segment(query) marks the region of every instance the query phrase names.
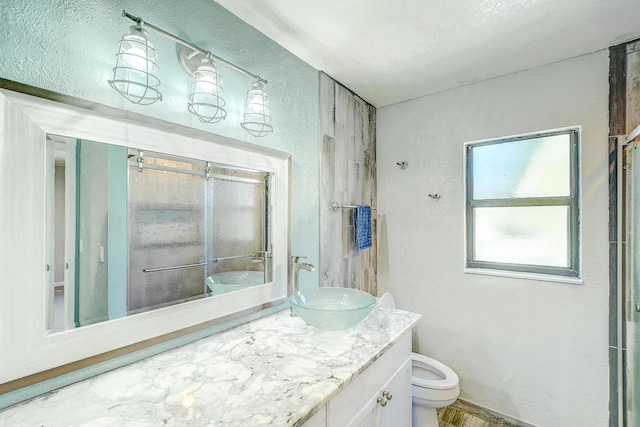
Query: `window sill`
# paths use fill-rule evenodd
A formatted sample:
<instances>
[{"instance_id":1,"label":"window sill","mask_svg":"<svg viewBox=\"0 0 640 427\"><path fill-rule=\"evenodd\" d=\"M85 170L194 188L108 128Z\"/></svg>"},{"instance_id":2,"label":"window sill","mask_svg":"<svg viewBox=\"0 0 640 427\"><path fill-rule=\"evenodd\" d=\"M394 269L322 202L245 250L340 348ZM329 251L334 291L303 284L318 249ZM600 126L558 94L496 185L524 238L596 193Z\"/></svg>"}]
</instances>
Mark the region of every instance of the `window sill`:
<instances>
[{"instance_id":1,"label":"window sill","mask_svg":"<svg viewBox=\"0 0 640 427\"><path fill-rule=\"evenodd\" d=\"M547 275L542 274L528 273L508 271L488 269L468 268L464 268L464 274L475 274L522 279L550 282L564 283L569 284L580 285L584 283L582 277L570 277Z\"/></svg>"}]
</instances>

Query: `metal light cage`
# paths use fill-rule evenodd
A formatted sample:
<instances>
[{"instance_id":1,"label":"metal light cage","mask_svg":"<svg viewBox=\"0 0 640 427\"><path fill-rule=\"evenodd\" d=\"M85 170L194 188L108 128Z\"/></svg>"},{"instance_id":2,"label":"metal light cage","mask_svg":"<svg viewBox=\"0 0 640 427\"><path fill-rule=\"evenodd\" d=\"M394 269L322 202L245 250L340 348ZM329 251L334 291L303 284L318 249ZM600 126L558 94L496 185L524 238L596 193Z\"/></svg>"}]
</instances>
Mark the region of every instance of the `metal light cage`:
<instances>
[{"instance_id":1,"label":"metal light cage","mask_svg":"<svg viewBox=\"0 0 640 427\"><path fill-rule=\"evenodd\" d=\"M191 90L189 97L188 110L199 118L200 121L207 123L216 123L226 118L227 113L224 107L226 103L223 97L222 78L217 71L215 64L212 60L205 58L200 66L193 73L194 80L191 86Z\"/></svg>"},{"instance_id":2,"label":"metal light cage","mask_svg":"<svg viewBox=\"0 0 640 427\"><path fill-rule=\"evenodd\" d=\"M265 136L273 132L273 127L270 123L272 119L270 115L269 99L264 91L264 83L259 80L253 83L252 87L247 93L245 105L245 110L241 124L244 129L252 135L256 137L260 137Z\"/></svg>"},{"instance_id":3,"label":"metal light cage","mask_svg":"<svg viewBox=\"0 0 640 427\"><path fill-rule=\"evenodd\" d=\"M158 89L160 82L157 76L158 68L156 51L149 41L147 33L140 25L130 27L130 35L124 35L119 44L119 51L116 55L116 65L113 69L113 79L108 81L111 87L117 91L124 97L135 104L150 105L163 98Z\"/></svg>"}]
</instances>

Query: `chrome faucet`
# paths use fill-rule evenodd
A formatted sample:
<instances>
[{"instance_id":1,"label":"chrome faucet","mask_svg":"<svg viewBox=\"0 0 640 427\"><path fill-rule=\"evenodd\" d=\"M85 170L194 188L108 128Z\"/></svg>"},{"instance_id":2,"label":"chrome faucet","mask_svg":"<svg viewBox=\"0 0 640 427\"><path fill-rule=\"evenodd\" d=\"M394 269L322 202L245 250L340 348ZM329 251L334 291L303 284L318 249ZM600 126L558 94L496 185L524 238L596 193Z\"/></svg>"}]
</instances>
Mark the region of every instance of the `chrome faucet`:
<instances>
[{"instance_id":1,"label":"chrome faucet","mask_svg":"<svg viewBox=\"0 0 640 427\"><path fill-rule=\"evenodd\" d=\"M293 293L299 291L299 270L302 269L312 272L316 269L312 264L300 262L301 259L306 259L306 256L291 256L291 276L292 284L291 288Z\"/></svg>"},{"instance_id":2,"label":"chrome faucet","mask_svg":"<svg viewBox=\"0 0 640 427\"><path fill-rule=\"evenodd\" d=\"M303 269L312 272L316 269L312 264L300 262L301 259L305 259L305 256L291 256L290 272L291 284L291 292L292 294L299 291L299 273L300 269ZM297 316L291 308L291 314L292 318Z\"/></svg>"}]
</instances>

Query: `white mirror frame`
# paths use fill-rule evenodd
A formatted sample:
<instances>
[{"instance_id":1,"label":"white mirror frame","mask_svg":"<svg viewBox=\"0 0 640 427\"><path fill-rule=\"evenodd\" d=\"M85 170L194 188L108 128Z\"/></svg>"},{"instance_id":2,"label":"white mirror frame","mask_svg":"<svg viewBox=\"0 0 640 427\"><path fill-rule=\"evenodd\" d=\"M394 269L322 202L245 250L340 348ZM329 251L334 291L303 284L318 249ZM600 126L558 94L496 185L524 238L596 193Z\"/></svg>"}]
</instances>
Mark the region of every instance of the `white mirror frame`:
<instances>
[{"instance_id":1,"label":"white mirror frame","mask_svg":"<svg viewBox=\"0 0 640 427\"><path fill-rule=\"evenodd\" d=\"M225 321L263 309L285 303L288 291L288 261L290 257L290 154L194 129L94 104L88 109L0 88L0 237L0 385L11 381L158 337L218 320ZM52 334L46 335L46 254L45 199L46 183L45 134L54 134L159 152L270 172L274 174L273 239L273 282L232 293L207 298Z\"/></svg>"}]
</instances>

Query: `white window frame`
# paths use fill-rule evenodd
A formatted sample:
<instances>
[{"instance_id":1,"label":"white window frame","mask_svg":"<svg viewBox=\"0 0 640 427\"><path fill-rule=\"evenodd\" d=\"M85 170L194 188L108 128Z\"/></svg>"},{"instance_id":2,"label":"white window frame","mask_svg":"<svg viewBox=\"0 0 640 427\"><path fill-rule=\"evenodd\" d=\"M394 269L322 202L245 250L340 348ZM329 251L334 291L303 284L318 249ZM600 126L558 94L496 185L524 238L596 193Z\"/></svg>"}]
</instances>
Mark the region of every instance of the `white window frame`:
<instances>
[{"instance_id":1,"label":"white window frame","mask_svg":"<svg viewBox=\"0 0 640 427\"><path fill-rule=\"evenodd\" d=\"M581 156L580 149L581 130L580 126L564 128L468 142L464 144L465 222L465 265L464 271L468 273L483 274L572 283L582 283L581 276L581 200L580 167ZM472 198L473 190L473 156L472 151L474 147L547 137L562 134L567 134L571 136L570 173L570 196L562 197L514 198L506 199L476 200ZM477 207L551 206L552 206L569 206L568 235L569 267L542 266L529 264L514 264L498 262L479 261L474 258L474 235L473 209Z\"/></svg>"}]
</instances>

